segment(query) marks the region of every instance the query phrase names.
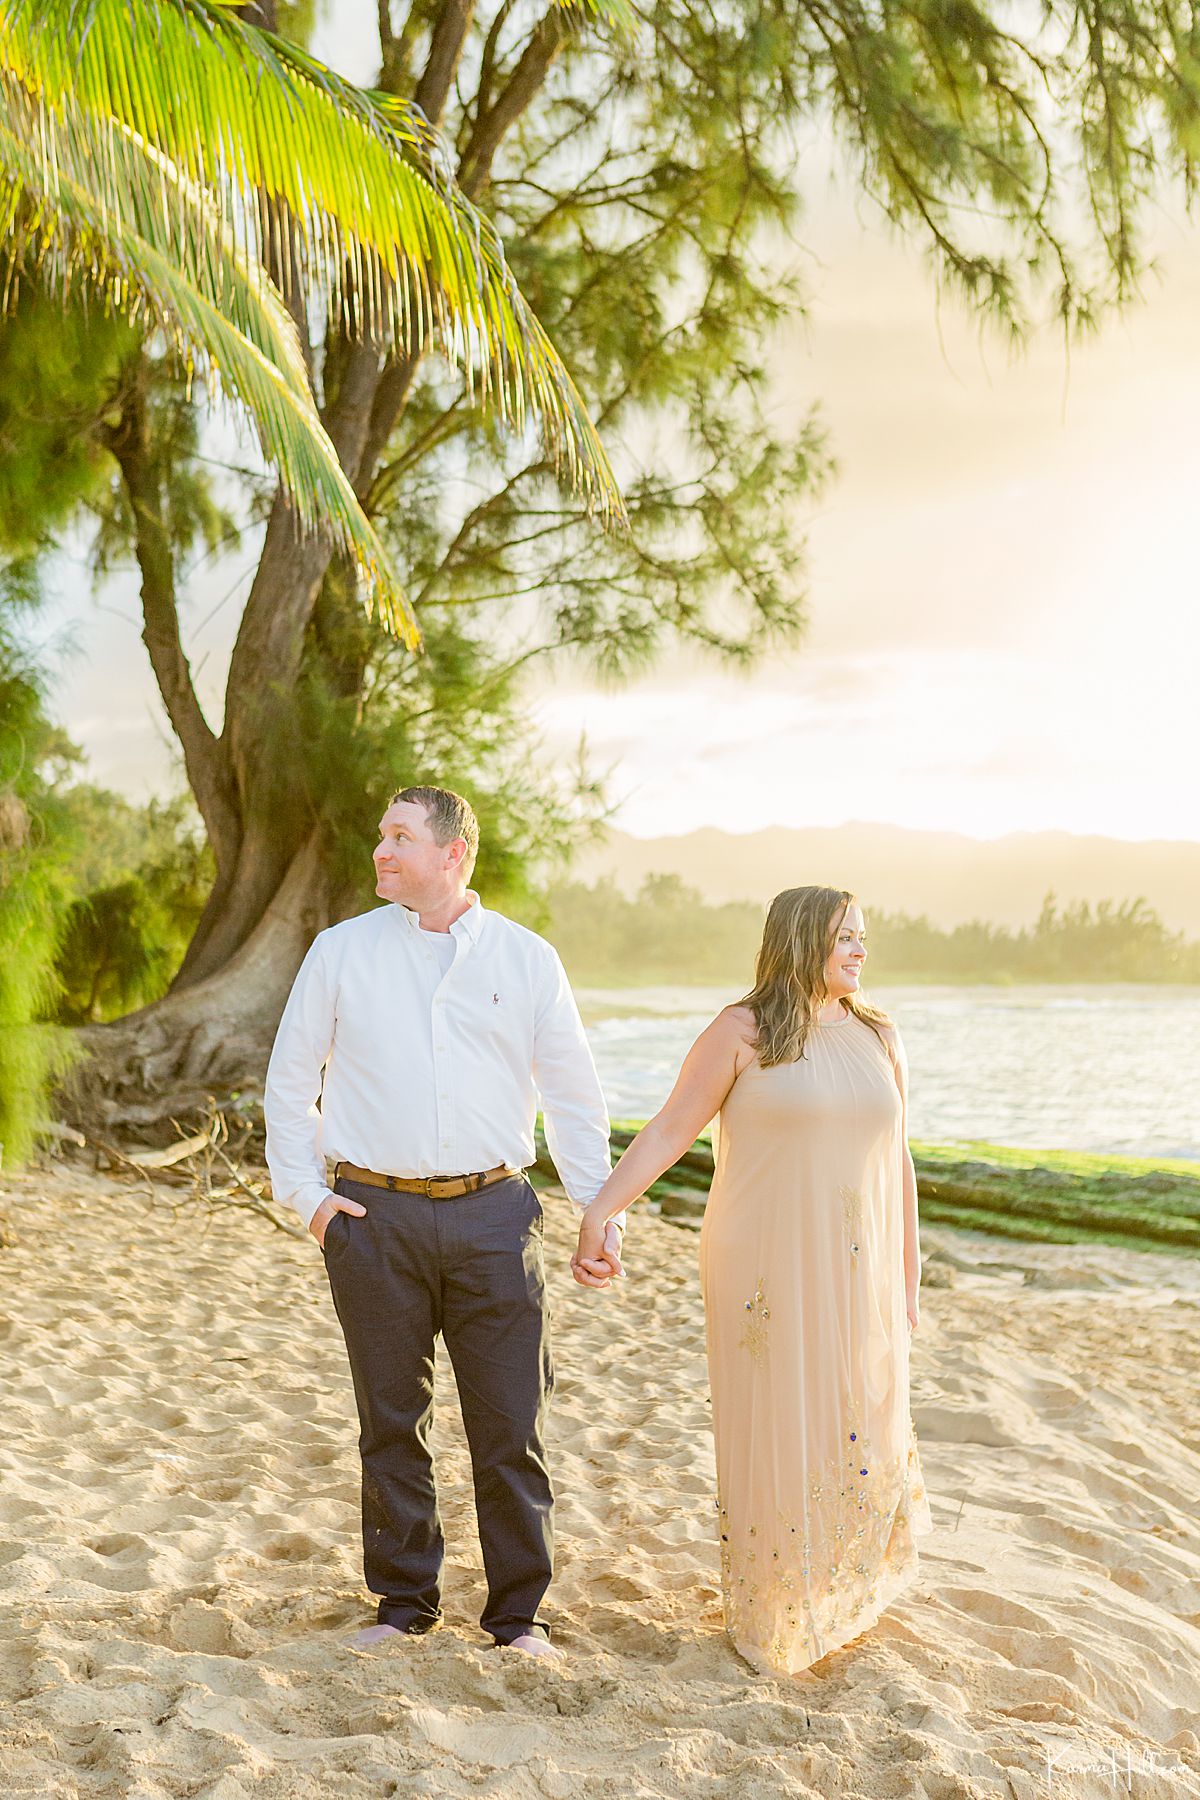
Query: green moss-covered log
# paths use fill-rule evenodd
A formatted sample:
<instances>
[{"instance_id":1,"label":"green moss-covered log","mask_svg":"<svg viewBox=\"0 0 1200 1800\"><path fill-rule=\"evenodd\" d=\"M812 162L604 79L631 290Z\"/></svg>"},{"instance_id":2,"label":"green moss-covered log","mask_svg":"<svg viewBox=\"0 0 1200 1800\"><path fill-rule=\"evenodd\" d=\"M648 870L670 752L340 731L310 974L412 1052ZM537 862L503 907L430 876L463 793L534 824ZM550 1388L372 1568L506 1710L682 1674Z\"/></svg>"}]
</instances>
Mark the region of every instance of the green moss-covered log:
<instances>
[{"instance_id":1,"label":"green moss-covered log","mask_svg":"<svg viewBox=\"0 0 1200 1800\"><path fill-rule=\"evenodd\" d=\"M980 1143L947 1146L913 1144L922 1221L1028 1240L1067 1243L1110 1243L1128 1248L1194 1254L1200 1252L1200 1165L1183 1161L1152 1161L1060 1151L1026 1151ZM714 1166L711 1143L703 1136L649 1191L649 1196L672 1221L695 1224L701 1217ZM614 1158L621 1154L637 1131L636 1122L614 1123L611 1139ZM555 1173L538 1128L538 1169L551 1180Z\"/></svg>"}]
</instances>

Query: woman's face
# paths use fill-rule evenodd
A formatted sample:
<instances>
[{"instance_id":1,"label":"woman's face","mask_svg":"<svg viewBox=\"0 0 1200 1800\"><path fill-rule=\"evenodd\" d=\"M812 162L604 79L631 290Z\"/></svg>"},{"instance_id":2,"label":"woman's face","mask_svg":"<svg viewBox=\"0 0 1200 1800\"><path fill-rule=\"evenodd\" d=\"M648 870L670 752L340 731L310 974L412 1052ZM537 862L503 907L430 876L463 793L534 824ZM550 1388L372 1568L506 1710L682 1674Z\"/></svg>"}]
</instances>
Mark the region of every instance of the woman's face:
<instances>
[{"instance_id":1,"label":"woman's face","mask_svg":"<svg viewBox=\"0 0 1200 1800\"><path fill-rule=\"evenodd\" d=\"M832 946L825 968L825 979L829 998L838 999L857 993L867 953L865 942L865 924L863 914L857 903L853 902L845 909L844 915L835 920Z\"/></svg>"}]
</instances>

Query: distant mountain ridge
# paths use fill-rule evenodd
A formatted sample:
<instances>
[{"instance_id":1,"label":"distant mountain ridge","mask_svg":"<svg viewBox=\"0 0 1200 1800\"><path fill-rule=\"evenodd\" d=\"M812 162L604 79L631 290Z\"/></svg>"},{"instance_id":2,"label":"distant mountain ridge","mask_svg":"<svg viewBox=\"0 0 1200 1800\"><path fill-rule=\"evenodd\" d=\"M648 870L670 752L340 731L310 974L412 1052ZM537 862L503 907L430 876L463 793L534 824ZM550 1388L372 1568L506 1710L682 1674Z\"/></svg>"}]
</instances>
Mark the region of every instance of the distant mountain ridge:
<instances>
[{"instance_id":1,"label":"distant mountain ridge","mask_svg":"<svg viewBox=\"0 0 1200 1800\"><path fill-rule=\"evenodd\" d=\"M676 873L712 903L734 900L766 901L781 888L818 882L849 887L861 896L864 907L926 915L943 929L973 918L1016 927L1033 921L1048 890L1060 901L1145 898L1171 929L1200 937L1200 843L1164 840L1134 842L1062 832L1017 832L994 840L856 821L830 828L771 828L742 835L707 827L681 836L645 840L617 830L577 860L572 876L587 883L611 874L625 893L634 893L647 873Z\"/></svg>"}]
</instances>

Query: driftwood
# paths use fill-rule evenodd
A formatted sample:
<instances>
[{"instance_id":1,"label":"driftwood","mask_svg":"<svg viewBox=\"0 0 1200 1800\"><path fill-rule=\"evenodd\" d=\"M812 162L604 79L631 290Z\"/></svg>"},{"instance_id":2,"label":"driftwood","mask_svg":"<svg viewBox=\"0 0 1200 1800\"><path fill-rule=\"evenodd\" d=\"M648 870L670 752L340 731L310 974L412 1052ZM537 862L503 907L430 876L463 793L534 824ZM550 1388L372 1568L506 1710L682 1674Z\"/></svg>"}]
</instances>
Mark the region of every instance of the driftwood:
<instances>
[{"instance_id":1,"label":"driftwood","mask_svg":"<svg viewBox=\"0 0 1200 1800\"><path fill-rule=\"evenodd\" d=\"M257 1131L257 1121L234 1115L240 1129L236 1142L232 1141L226 1110L210 1095L206 1097L207 1118L201 1131L187 1130L174 1119L170 1120L177 1134L176 1142L162 1148L121 1146L93 1133L87 1141L78 1133L73 1134L76 1142L89 1142L111 1165L145 1181L149 1197L175 1211L198 1204L210 1212L222 1207L254 1213L288 1236L304 1237L305 1229L289 1209L275 1207L268 1179L246 1170L239 1160ZM175 1193L154 1187L153 1176L170 1179ZM180 1192L180 1180L187 1180L186 1192Z\"/></svg>"},{"instance_id":2,"label":"driftwood","mask_svg":"<svg viewBox=\"0 0 1200 1800\"><path fill-rule=\"evenodd\" d=\"M122 1163L129 1164L140 1170L162 1169L174 1166L202 1152L213 1141L207 1130L185 1138L175 1144L162 1149L139 1147L121 1149L93 1135L92 1143L107 1156ZM79 1143L87 1141L77 1134Z\"/></svg>"},{"instance_id":3,"label":"driftwood","mask_svg":"<svg viewBox=\"0 0 1200 1800\"><path fill-rule=\"evenodd\" d=\"M80 1131L59 1121L47 1121L36 1125L35 1137L40 1140L48 1140L54 1143L68 1143L79 1148L86 1148L86 1138Z\"/></svg>"}]
</instances>

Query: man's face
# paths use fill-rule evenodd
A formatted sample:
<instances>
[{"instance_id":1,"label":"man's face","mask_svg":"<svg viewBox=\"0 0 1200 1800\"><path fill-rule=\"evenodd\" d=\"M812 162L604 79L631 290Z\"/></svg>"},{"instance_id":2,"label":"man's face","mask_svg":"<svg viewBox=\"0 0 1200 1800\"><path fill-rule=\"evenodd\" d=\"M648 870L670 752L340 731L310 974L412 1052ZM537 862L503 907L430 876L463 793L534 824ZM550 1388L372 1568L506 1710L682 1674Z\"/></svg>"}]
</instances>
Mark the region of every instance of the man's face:
<instances>
[{"instance_id":1,"label":"man's face","mask_svg":"<svg viewBox=\"0 0 1200 1800\"><path fill-rule=\"evenodd\" d=\"M376 892L379 897L419 911L442 900L458 886L466 844L460 837L440 846L431 832L424 808L412 801L392 803L379 823L380 841L373 853L376 873Z\"/></svg>"}]
</instances>

